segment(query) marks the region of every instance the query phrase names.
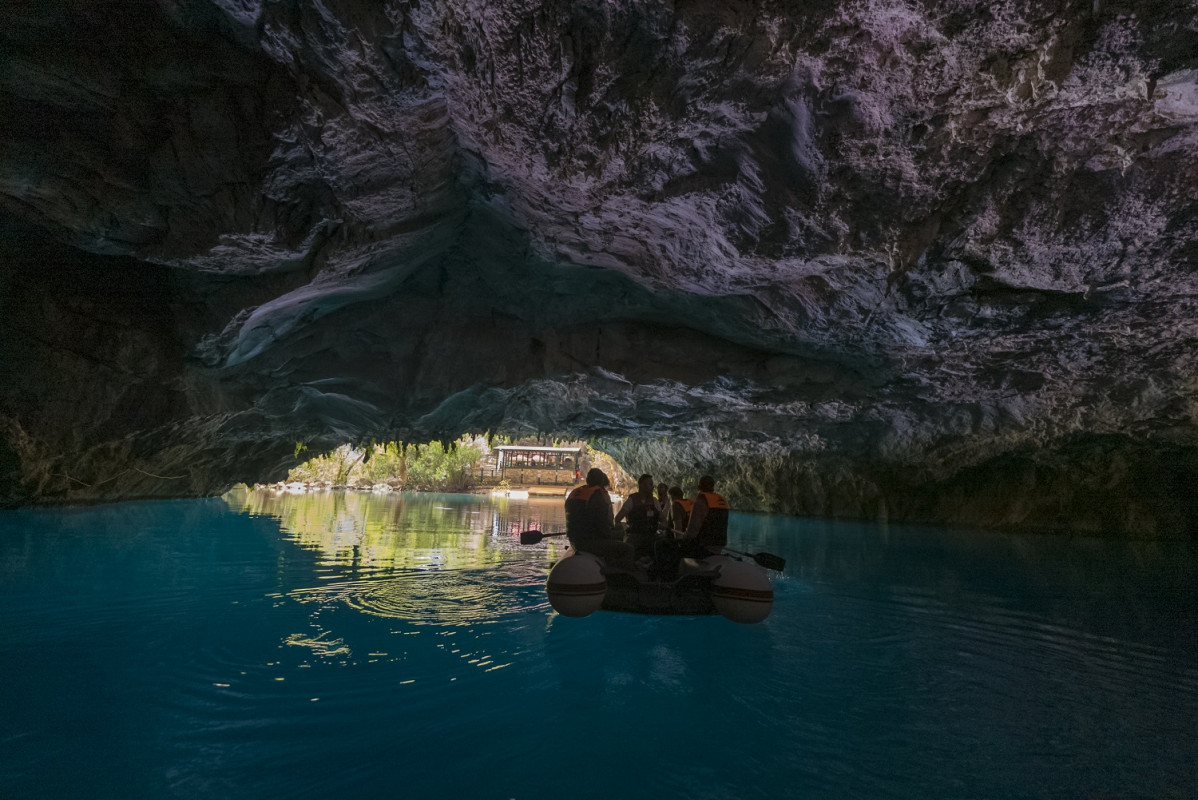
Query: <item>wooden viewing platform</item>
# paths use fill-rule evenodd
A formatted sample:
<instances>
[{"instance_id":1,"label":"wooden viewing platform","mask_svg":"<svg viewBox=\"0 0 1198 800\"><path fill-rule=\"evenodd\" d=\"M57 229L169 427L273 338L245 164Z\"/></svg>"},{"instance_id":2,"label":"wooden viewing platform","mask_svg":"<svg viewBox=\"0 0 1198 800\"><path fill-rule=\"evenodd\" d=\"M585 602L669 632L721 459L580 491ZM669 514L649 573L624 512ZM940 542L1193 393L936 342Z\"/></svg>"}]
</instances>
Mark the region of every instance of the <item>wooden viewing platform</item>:
<instances>
[{"instance_id":1,"label":"wooden viewing platform","mask_svg":"<svg viewBox=\"0 0 1198 800\"><path fill-rule=\"evenodd\" d=\"M531 496L564 497L569 490L582 483L580 468L585 449L580 447L498 446L493 454L472 471L471 477L479 488L490 488L494 494L526 493Z\"/></svg>"}]
</instances>

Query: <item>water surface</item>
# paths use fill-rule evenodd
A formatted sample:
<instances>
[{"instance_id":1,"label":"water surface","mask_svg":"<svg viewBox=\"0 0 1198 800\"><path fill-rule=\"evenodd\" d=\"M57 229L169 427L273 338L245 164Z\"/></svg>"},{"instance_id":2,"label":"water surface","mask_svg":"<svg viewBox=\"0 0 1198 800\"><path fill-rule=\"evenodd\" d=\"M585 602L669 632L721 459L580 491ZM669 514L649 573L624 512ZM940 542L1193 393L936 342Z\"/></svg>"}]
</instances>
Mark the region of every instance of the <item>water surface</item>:
<instances>
[{"instance_id":1,"label":"water surface","mask_svg":"<svg viewBox=\"0 0 1198 800\"><path fill-rule=\"evenodd\" d=\"M560 529L561 502L454 495L257 494L219 499L0 513L0 797L304 798L376 795L410 797L985 798L1198 797L1198 570L1191 545L1111 542L733 515L733 547L782 554L789 566L775 581L776 610L762 625L740 626L718 617L678 618L599 613L581 621L557 617L544 601L543 576L564 547L560 538L523 548L513 534L524 528Z\"/></svg>"}]
</instances>

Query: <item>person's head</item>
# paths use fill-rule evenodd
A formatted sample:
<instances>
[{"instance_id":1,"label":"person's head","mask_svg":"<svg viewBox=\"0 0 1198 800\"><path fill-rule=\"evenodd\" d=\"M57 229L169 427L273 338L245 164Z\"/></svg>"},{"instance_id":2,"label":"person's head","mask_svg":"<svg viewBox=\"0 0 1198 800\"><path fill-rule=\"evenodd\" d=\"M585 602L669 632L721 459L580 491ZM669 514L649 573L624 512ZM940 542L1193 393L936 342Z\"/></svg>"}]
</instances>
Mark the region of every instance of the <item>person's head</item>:
<instances>
[{"instance_id":1,"label":"person's head","mask_svg":"<svg viewBox=\"0 0 1198 800\"><path fill-rule=\"evenodd\" d=\"M654 482L652 476L649 474L642 474L638 480L638 489L642 494L652 495L654 490Z\"/></svg>"},{"instance_id":2,"label":"person's head","mask_svg":"<svg viewBox=\"0 0 1198 800\"><path fill-rule=\"evenodd\" d=\"M704 475L699 479L698 486L698 491L703 492L713 492L715 487L714 479L708 475Z\"/></svg>"},{"instance_id":3,"label":"person's head","mask_svg":"<svg viewBox=\"0 0 1198 800\"><path fill-rule=\"evenodd\" d=\"M663 498L667 496L668 490L668 486L664 482L657 484L656 491L658 496Z\"/></svg>"},{"instance_id":4,"label":"person's head","mask_svg":"<svg viewBox=\"0 0 1198 800\"><path fill-rule=\"evenodd\" d=\"M679 486L674 486L669 488L668 493L672 500L681 500L685 497L683 491Z\"/></svg>"},{"instance_id":5,"label":"person's head","mask_svg":"<svg viewBox=\"0 0 1198 800\"><path fill-rule=\"evenodd\" d=\"M607 486L609 482L608 476L598 468L596 467L589 470L586 477L586 484L589 486Z\"/></svg>"}]
</instances>

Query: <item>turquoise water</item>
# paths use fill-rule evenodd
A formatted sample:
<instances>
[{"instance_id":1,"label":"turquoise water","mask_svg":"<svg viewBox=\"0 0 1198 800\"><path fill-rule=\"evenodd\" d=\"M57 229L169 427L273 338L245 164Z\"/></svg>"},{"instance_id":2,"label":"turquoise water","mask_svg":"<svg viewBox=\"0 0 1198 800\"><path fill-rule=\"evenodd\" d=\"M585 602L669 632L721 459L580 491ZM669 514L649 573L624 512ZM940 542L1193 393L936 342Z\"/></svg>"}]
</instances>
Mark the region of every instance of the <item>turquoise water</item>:
<instances>
[{"instance_id":1,"label":"turquoise water","mask_svg":"<svg viewBox=\"0 0 1198 800\"><path fill-rule=\"evenodd\" d=\"M4 512L0 521L0 798L300 798L368 796L498 798L1189 798L1198 797L1198 573L1192 544L1134 544L733 515L733 546L785 556L772 616L760 626L740 626L718 617L661 618L601 613L579 621L554 615L541 585L562 540L521 548L512 532L561 527L560 501L521 501L450 495L319 495L279 497L256 493L220 500L126 504L86 509Z\"/></svg>"}]
</instances>

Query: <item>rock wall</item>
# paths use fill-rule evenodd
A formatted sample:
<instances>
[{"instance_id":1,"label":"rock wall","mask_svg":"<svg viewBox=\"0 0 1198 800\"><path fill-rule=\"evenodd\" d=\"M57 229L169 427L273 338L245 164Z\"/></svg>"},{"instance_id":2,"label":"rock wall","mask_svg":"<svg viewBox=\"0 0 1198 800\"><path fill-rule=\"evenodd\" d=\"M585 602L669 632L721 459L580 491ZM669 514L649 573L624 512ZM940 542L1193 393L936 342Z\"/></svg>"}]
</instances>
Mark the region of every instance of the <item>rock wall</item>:
<instances>
[{"instance_id":1,"label":"rock wall","mask_svg":"<svg viewBox=\"0 0 1198 800\"><path fill-rule=\"evenodd\" d=\"M0 500L10 504L206 494L235 481L278 478L303 443L312 452L348 440L450 437L467 430L538 431L597 438L635 471L718 475L740 506L793 513L1156 536L1194 533L1198 392L1198 2L1025 1L671 2L142 0L80 4L52 0L0 7Z\"/></svg>"},{"instance_id":2,"label":"rock wall","mask_svg":"<svg viewBox=\"0 0 1198 800\"><path fill-rule=\"evenodd\" d=\"M1031 532L1146 538L1183 538L1192 536L1198 521L1198 496L1191 490L1198 475L1198 451L1191 447L1159 446L1124 435L1083 436L1045 446L999 451L951 471L936 463L863 462L837 454L796 453L781 445L750 448L717 436L704 445L678 448L665 443L613 442L610 449L626 464L693 491L699 474L720 475L718 490L728 497L733 508L884 523L933 520L962 527L993 528Z\"/></svg>"}]
</instances>

